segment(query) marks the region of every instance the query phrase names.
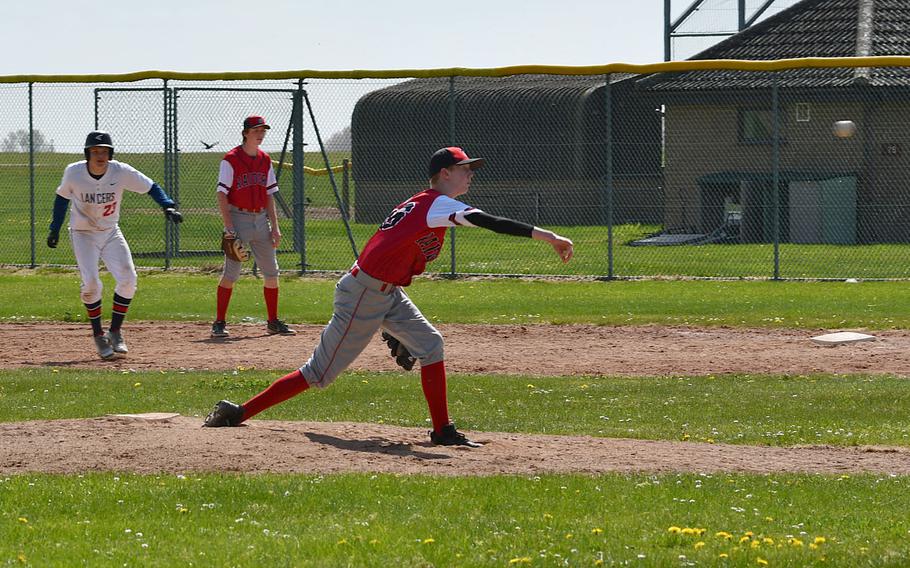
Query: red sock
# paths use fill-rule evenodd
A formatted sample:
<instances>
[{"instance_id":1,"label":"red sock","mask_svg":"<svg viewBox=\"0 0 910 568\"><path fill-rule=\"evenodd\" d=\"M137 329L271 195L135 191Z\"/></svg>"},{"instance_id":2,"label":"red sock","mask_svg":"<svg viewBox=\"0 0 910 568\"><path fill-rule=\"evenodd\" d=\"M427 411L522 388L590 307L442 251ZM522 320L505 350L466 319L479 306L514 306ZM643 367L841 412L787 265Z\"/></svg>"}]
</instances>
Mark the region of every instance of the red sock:
<instances>
[{"instance_id":1,"label":"red sock","mask_svg":"<svg viewBox=\"0 0 910 568\"><path fill-rule=\"evenodd\" d=\"M444 360L430 365L421 366L421 381L424 394L428 404L433 427L436 432L441 432L442 428L449 423L449 418L447 404L447 392L445 367Z\"/></svg>"},{"instance_id":2,"label":"red sock","mask_svg":"<svg viewBox=\"0 0 910 568\"><path fill-rule=\"evenodd\" d=\"M263 292L268 314L268 320L273 320L277 319L278 295L278 288L263 287Z\"/></svg>"},{"instance_id":3,"label":"red sock","mask_svg":"<svg viewBox=\"0 0 910 568\"><path fill-rule=\"evenodd\" d=\"M216 321L224 321L225 319L233 288L226 288L219 285L217 289L216 316Z\"/></svg>"},{"instance_id":4,"label":"red sock","mask_svg":"<svg viewBox=\"0 0 910 568\"><path fill-rule=\"evenodd\" d=\"M309 385L299 369L286 375L275 381L267 388L243 404L245 411L243 418L244 421L259 413L296 395L308 389Z\"/></svg>"}]
</instances>

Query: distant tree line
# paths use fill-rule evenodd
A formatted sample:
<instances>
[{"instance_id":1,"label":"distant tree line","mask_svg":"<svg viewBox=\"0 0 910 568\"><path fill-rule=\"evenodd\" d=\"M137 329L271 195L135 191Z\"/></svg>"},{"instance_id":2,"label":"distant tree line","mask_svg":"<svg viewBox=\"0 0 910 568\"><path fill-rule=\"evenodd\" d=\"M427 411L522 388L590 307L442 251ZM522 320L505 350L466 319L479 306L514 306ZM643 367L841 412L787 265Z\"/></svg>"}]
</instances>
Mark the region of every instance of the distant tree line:
<instances>
[{"instance_id":1,"label":"distant tree line","mask_svg":"<svg viewBox=\"0 0 910 568\"><path fill-rule=\"evenodd\" d=\"M8 133L4 139L1 147L3 152L29 152L29 131L25 129L21 129ZM33 130L34 152L53 152L54 148L53 141L48 139L38 130Z\"/></svg>"}]
</instances>

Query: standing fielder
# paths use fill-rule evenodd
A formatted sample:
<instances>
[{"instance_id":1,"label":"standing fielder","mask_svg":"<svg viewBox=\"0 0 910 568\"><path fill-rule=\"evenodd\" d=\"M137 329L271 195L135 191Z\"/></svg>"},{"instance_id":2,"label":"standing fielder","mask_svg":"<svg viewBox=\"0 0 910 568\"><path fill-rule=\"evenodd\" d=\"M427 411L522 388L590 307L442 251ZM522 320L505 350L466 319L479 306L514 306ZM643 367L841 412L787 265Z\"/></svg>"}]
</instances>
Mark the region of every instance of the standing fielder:
<instances>
[{"instance_id":1,"label":"standing fielder","mask_svg":"<svg viewBox=\"0 0 910 568\"><path fill-rule=\"evenodd\" d=\"M279 191L270 156L259 148L270 127L262 116L248 116L243 123L243 143L227 153L221 163L217 189L217 197L225 234L239 239L250 246L256 263L264 275L263 293L268 314L267 331L270 335L297 335L278 316L278 306L279 270L275 253L281 239L274 194ZM211 338L227 338L226 316L234 284L240 278L242 263L225 255L222 277L217 288L216 303L216 318L212 326Z\"/></svg>"},{"instance_id":2,"label":"standing fielder","mask_svg":"<svg viewBox=\"0 0 910 568\"><path fill-rule=\"evenodd\" d=\"M208 427L236 426L268 408L290 398L311 387L327 387L364 349L380 327L389 331L421 364L421 380L433 427L429 437L434 444L476 447L480 445L467 439L449 420L443 344L442 336L425 318L403 290L441 251L446 230L455 226L480 227L500 233L548 241L564 263L573 256L573 242L552 232L520 222L487 214L455 199L468 191L475 170L484 164L482 158L469 158L460 147L442 148L431 156L429 168L430 188L416 194L394 209L367 243L351 271L340 279L336 286L333 316L324 330L312 356L303 367L275 381L266 389L241 406L222 399L203 422Z\"/></svg>"},{"instance_id":3,"label":"standing fielder","mask_svg":"<svg viewBox=\"0 0 910 568\"><path fill-rule=\"evenodd\" d=\"M158 184L142 173L125 163L112 160L114 152L111 135L107 132L95 131L88 134L84 148L85 160L67 165L56 194L47 245L55 249L59 240L59 232L71 203L72 211L69 228L70 238L81 277L81 298L87 310L98 352L102 359L110 359L129 352L120 329L136 290L137 276L129 247L118 225L123 192L147 193L163 208L166 218L176 223L182 222L182 216L175 203ZM107 335L103 331L101 319L102 307L102 283L99 276L99 258L116 280L110 326Z\"/></svg>"}]
</instances>

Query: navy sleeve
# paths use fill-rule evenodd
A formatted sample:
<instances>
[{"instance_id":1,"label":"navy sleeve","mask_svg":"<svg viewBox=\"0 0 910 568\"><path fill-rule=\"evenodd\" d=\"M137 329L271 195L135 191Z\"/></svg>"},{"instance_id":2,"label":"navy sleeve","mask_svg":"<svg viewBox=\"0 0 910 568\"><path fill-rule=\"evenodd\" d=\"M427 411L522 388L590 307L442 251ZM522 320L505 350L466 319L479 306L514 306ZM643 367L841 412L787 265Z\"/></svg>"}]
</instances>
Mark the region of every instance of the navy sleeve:
<instances>
[{"instance_id":1,"label":"navy sleeve","mask_svg":"<svg viewBox=\"0 0 910 568\"><path fill-rule=\"evenodd\" d=\"M531 238L534 227L528 224L515 220L507 218L494 216L480 211L465 214L465 218L472 224L492 231L498 233Z\"/></svg>"},{"instance_id":2,"label":"navy sleeve","mask_svg":"<svg viewBox=\"0 0 910 568\"><path fill-rule=\"evenodd\" d=\"M153 183L148 193L156 203L157 203L163 208L168 208L176 206L175 202L164 192L163 188L156 183Z\"/></svg>"},{"instance_id":3,"label":"navy sleeve","mask_svg":"<svg viewBox=\"0 0 910 568\"><path fill-rule=\"evenodd\" d=\"M51 223L49 229L54 232L58 232L62 226L70 203L70 200L58 194L56 197L53 208L53 214Z\"/></svg>"}]
</instances>

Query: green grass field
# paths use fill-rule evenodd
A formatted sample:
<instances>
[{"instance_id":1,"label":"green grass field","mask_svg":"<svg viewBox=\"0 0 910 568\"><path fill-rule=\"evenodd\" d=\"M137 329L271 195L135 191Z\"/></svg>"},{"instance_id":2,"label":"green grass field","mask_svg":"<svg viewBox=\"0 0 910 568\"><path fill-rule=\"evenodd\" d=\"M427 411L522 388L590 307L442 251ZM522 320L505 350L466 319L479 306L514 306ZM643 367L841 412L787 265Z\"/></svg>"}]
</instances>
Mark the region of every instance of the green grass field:
<instances>
[{"instance_id":1,"label":"green grass field","mask_svg":"<svg viewBox=\"0 0 910 568\"><path fill-rule=\"evenodd\" d=\"M546 245L472 229L457 230L454 259L447 243L445 253L429 267L430 272L450 273L453 260L456 272L479 274L610 275L609 231L606 226L548 226L576 242L576 258L568 265L561 265ZM39 154L35 171L35 203L28 197L30 180L26 154L0 153L0 193L6 197L0 206L0 220L7 229L0 241L0 264L74 265L73 255L65 234L58 249L50 250L44 244L55 191L66 164L81 158L77 155ZM654 247L632 247L627 244L661 229L657 225L629 224L613 227L613 277L668 276L746 278L773 278L774 258L772 244L754 244ZM303 241L294 248L294 221L280 216L284 242L278 260L286 272L340 270L349 267L354 257L345 227L337 213L336 198L328 176L306 175L304 193L308 204L302 225ZM178 256L169 260L170 266L209 269L222 263L217 247L222 224L215 205L214 189L221 153L186 153L180 153L179 200L187 219L179 228ZM779 265L781 278L910 278L910 264L906 260L907 244L839 245L799 245L783 243L780 247ZM165 220L151 198L129 194L124 200L121 225L140 266L164 267ZM163 184L163 159L157 154L118 154L117 158L132 164ZM354 245L359 250L376 228L376 223L351 223ZM282 171L281 194L289 207L294 207L290 170ZM324 169L323 156L313 152L305 154L305 166ZM348 155L334 152L328 157L332 165L339 165ZM351 179L350 198L356 208L356 182ZM336 182L341 192L342 178L336 174Z\"/></svg>"},{"instance_id":2,"label":"green grass field","mask_svg":"<svg viewBox=\"0 0 910 568\"><path fill-rule=\"evenodd\" d=\"M125 472L100 472L84 475L21 474L0 476L0 564L46 566L96 565L341 566L902 566L910 563L910 490L907 476L684 474L447 477L374 474L312 475L167 474L137 475ZM452 374L449 402L462 427L469 430L583 435L770 446L879 444L910 447L910 392L906 378L877 375L754 375L643 377L524 377ZM748 325L755 326L907 328L909 318L896 307L909 304L905 283L653 281L420 280L408 292L428 317L438 322ZM244 398L269 384L276 374L262 369L187 374L178 371L127 373L65 369L0 370L0 422L81 417L169 408L186 415L201 415L220 397ZM425 426L426 409L414 377L393 373L347 373L331 388L301 396L268 410L264 419L359 422ZM76 273L56 270L22 270L0 276L0 320L84 321ZM217 274L143 272L130 319L208 321ZM328 320L334 278L283 278L282 309L291 321L319 323ZM248 277L238 283L234 313L252 312L260 300L259 283ZM105 275L106 296L113 284Z\"/></svg>"}]
</instances>

